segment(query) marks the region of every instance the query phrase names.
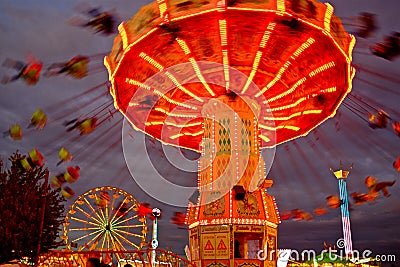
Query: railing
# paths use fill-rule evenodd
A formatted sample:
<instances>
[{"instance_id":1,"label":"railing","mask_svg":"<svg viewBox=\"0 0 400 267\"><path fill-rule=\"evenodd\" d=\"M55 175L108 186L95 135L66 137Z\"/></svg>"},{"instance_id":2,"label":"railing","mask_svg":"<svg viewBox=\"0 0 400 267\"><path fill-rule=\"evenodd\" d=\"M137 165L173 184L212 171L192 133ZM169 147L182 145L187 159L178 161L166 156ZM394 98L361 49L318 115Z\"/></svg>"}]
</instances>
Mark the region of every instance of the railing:
<instances>
[{"instance_id":1,"label":"railing","mask_svg":"<svg viewBox=\"0 0 400 267\"><path fill-rule=\"evenodd\" d=\"M115 267L124 267L127 263L135 267L196 267L196 265L181 257L171 252L160 249L145 249L147 250L125 251L114 251L110 250L106 251L61 251L51 250L46 254L40 256L37 266L46 267L85 267L86 263L89 258L96 258L100 259L102 263ZM156 254L153 262L153 251Z\"/></svg>"}]
</instances>

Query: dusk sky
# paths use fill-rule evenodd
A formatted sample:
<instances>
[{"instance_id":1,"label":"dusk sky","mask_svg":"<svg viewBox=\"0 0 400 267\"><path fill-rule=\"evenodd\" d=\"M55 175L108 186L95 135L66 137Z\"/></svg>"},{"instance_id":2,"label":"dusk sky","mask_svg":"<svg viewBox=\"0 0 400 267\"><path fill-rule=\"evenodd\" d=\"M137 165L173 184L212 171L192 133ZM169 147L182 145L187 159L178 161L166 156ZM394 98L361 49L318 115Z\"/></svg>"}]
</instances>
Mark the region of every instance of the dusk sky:
<instances>
[{"instance_id":1,"label":"dusk sky","mask_svg":"<svg viewBox=\"0 0 400 267\"><path fill-rule=\"evenodd\" d=\"M81 94L88 89L107 82L108 74L102 63L102 56L89 63L94 72L80 81L64 75L53 77L42 77L35 86L29 86L20 80L0 86L0 125L3 132L17 122L21 125L24 135L21 141L13 141L10 137L0 138L0 157L5 161L16 149L25 154L34 147L38 148L46 158L46 165L52 174L63 172L68 165L80 165L82 177L72 186L77 196L92 188L105 185L116 186L129 192L140 202L147 202L163 210L163 217L160 223L160 247L173 247L175 253L182 255L184 246L188 243L187 232L170 223L170 218L175 211L185 212L185 208L169 206L156 200L141 190L132 177L126 165L121 141L123 116L117 112L109 121L102 124L91 134L82 137L76 132L66 132L62 122L79 117L104 104L113 102L104 85L90 93ZM274 185L268 192L276 197L278 208L282 212L294 209L301 209L309 212L324 205L326 196L338 194L338 183L329 168L338 169L342 160L344 168L354 164L347 182L349 194L355 191L361 193L369 191L363 180L371 174L381 181L397 181L389 190L391 197L378 197L375 203L352 207L350 214L354 249L361 251L368 249L375 254L396 254L399 260L400 236L400 187L399 174L391 165L400 154L400 141L389 124L387 129L371 129L366 122L341 105L337 115L319 126L315 132L291 142L278 146L272 168L268 177L274 180ZM115 36L96 35L89 29L69 25L68 21L79 14L77 7L82 6L83 1L17 0L1 0L0 5L0 63L9 58L23 61L28 54L32 54L44 63L44 69L52 63L67 61L76 55L109 54ZM396 0L327 0L334 7L336 16L350 18L364 11L377 14L379 29L371 39L358 39L353 56L354 65L370 70L375 73L397 78L397 83L362 70L357 71L353 84L352 94L372 99L374 107L385 109L394 120L400 121L400 77L400 59L389 61L373 56L367 47L377 42L392 31L400 31L400 2ZM283 221L278 228L278 248L307 249L323 250L323 241L334 244L342 235L340 209L331 210L327 214L310 221ZM185 186L195 186L197 181L195 162L187 163L189 171L183 171L172 166L160 150L161 143L146 142L152 165L150 169L155 168L169 180ZM119 21L128 21L148 0L97 0L84 3L105 10L114 9ZM38 107L48 114L49 122L43 130L27 129L32 114ZM57 166L57 154L62 145L68 148L75 157L71 163ZM0 67L0 76L16 74L13 70ZM142 165L141 155L136 155L130 165ZM185 152L191 159L196 157L195 152ZM167 193L155 186L161 195ZM169 149L172 156L177 150ZM74 197L65 204L70 206ZM129 138L125 132L123 138ZM143 134L135 133L135 137ZM371 84L378 84L380 88Z\"/></svg>"}]
</instances>

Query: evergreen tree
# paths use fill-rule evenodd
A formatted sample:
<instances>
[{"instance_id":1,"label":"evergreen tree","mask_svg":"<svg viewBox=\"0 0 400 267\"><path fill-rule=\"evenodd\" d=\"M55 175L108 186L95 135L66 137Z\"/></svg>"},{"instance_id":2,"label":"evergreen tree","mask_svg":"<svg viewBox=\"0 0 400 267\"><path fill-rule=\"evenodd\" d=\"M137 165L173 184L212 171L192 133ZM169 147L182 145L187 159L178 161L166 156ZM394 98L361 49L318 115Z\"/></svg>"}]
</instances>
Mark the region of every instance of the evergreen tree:
<instances>
[{"instance_id":1,"label":"evergreen tree","mask_svg":"<svg viewBox=\"0 0 400 267\"><path fill-rule=\"evenodd\" d=\"M51 189L49 184L46 189L44 183L48 170L40 166L36 166L30 170L26 170L21 166L20 162L24 157L16 151L9 159L11 166L8 170L5 170L3 161L0 158L0 260L0 264L15 259L20 259L27 256L31 261L35 259L37 252L38 244L40 237L40 226L41 222L43 201L45 200L45 213L41 238L40 249L40 253L44 253L58 246L57 238L63 221L64 209L64 199L60 193L60 189Z\"/></svg>"}]
</instances>

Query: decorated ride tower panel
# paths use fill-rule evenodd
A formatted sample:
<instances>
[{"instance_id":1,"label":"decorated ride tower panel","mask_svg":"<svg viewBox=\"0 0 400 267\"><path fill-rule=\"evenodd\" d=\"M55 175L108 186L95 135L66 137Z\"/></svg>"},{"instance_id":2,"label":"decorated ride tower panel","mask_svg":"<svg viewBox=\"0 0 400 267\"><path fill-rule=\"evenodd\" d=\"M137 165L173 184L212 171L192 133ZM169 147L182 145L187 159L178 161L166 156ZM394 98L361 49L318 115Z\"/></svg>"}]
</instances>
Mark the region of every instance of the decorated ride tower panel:
<instances>
[{"instance_id":1,"label":"decorated ride tower panel","mask_svg":"<svg viewBox=\"0 0 400 267\"><path fill-rule=\"evenodd\" d=\"M232 92L214 99L209 100L202 110L202 114L204 118L204 135L199 163L198 182L199 192L196 204L189 204L187 222L189 226L190 258L200 266L276 266L277 226L279 222L279 217L274 197L266 193L266 189L272 185L272 181L265 179L265 164L259 149L260 145L258 125L259 105L248 97L240 97ZM267 251L266 255L261 251Z\"/></svg>"}]
</instances>

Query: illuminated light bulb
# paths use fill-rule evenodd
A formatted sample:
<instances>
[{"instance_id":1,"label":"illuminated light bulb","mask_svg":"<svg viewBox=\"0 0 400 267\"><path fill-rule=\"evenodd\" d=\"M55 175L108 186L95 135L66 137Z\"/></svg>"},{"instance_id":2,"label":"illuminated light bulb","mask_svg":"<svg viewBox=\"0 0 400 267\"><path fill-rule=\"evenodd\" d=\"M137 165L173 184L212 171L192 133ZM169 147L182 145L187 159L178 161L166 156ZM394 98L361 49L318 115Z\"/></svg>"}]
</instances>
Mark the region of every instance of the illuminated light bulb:
<instances>
[{"instance_id":1,"label":"illuminated light bulb","mask_svg":"<svg viewBox=\"0 0 400 267\"><path fill-rule=\"evenodd\" d=\"M283 13L284 11L285 13L285 1L283 0L278 0L277 3L277 11L279 11Z\"/></svg>"},{"instance_id":2,"label":"illuminated light bulb","mask_svg":"<svg viewBox=\"0 0 400 267\"><path fill-rule=\"evenodd\" d=\"M164 68L161 64L146 54L147 53L142 52L138 55L142 58L149 63L155 67L160 71L162 71Z\"/></svg>"},{"instance_id":3,"label":"illuminated light bulb","mask_svg":"<svg viewBox=\"0 0 400 267\"><path fill-rule=\"evenodd\" d=\"M208 84L205 80L202 74L196 61L192 56L189 60L191 62L192 66L194 69L197 76L203 85L210 94L211 96L215 96L215 94L212 90Z\"/></svg>"},{"instance_id":4,"label":"illuminated light bulb","mask_svg":"<svg viewBox=\"0 0 400 267\"><path fill-rule=\"evenodd\" d=\"M193 114L185 114L175 113L169 112L164 109L160 107L156 107L154 110L161 112L169 116L175 117L192 118L196 118L197 116Z\"/></svg>"},{"instance_id":5,"label":"illuminated light bulb","mask_svg":"<svg viewBox=\"0 0 400 267\"><path fill-rule=\"evenodd\" d=\"M177 41L179 45L182 49L186 55L190 54L191 52L186 42L183 40L179 38L176 38L176 42Z\"/></svg>"},{"instance_id":6,"label":"illuminated light bulb","mask_svg":"<svg viewBox=\"0 0 400 267\"><path fill-rule=\"evenodd\" d=\"M124 50L127 48L128 44L128 39L125 27L125 25L123 22L118 26L118 30L122 40L122 46Z\"/></svg>"},{"instance_id":7,"label":"illuminated light bulb","mask_svg":"<svg viewBox=\"0 0 400 267\"><path fill-rule=\"evenodd\" d=\"M312 71L309 73L309 77L312 77L319 73L335 66L335 62L333 61L330 62L325 64Z\"/></svg>"},{"instance_id":8,"label":"illuminated light bulb","mask_svg":"<svg viewBox=\"0 0 400 267\"><path fill-rule=\"evenodd\" d=\"M328 32L330 32L330 27L331 19L333 12L333 8L329 3L325 3L326 7L324 18L324 30Z\"/></svg>"},{"instance_id":9,"label":"illuminated light bulb","mask_svg":"<svg viewBox=\"0 0 400 267\"><path fill-rule=\"evenodd\" d=\"M263 52L259 50L258 50L254 59L251 72L241 93L244 94L247 90L256 73L257 72L260 60L263 54ZM265 48L266 44L268 41L271 33L274 29L276 24L271 22L268 26L266 31L265 31L259 46L260 50L261 49Z\"/></svg>"},{"instance_id":10,"label":"illuminated light bulb","mask_svg":"<svg viewBox=\"0 0 400 267\"><path fill-rule=\"evenodd\" d=\"M187 89L183 86L181 84L170 72L166 71L165 74L179 89L192 97L200 102L204 102L204 100L199 97L192 92Z\"/></svg>"},{"instance_id":11,"label":"illuminated light bulb","mask_svg":"<svg viewBox=\"0 0 400 267\"><path fill-rule=\"evenodd\" d=\"M226 20L224 19L220 20L219 21L219 28L221 40L221 46L227 46L227 33Z\"/></svg>"},{"instance_id":12,"label":"illuminated light bulb","mask_svg":"<svg viewBox=\"0 0 400 267\"><path fill-rule=\"evenodd\" d=\"M295 91L297 87L304 83L306 81L306 77L303 77L303 78L299 80L288 90L274 97L268 99L267 102L269 103L277 100L285 96L290 94Z\"/></svg>"}]
</instances>

